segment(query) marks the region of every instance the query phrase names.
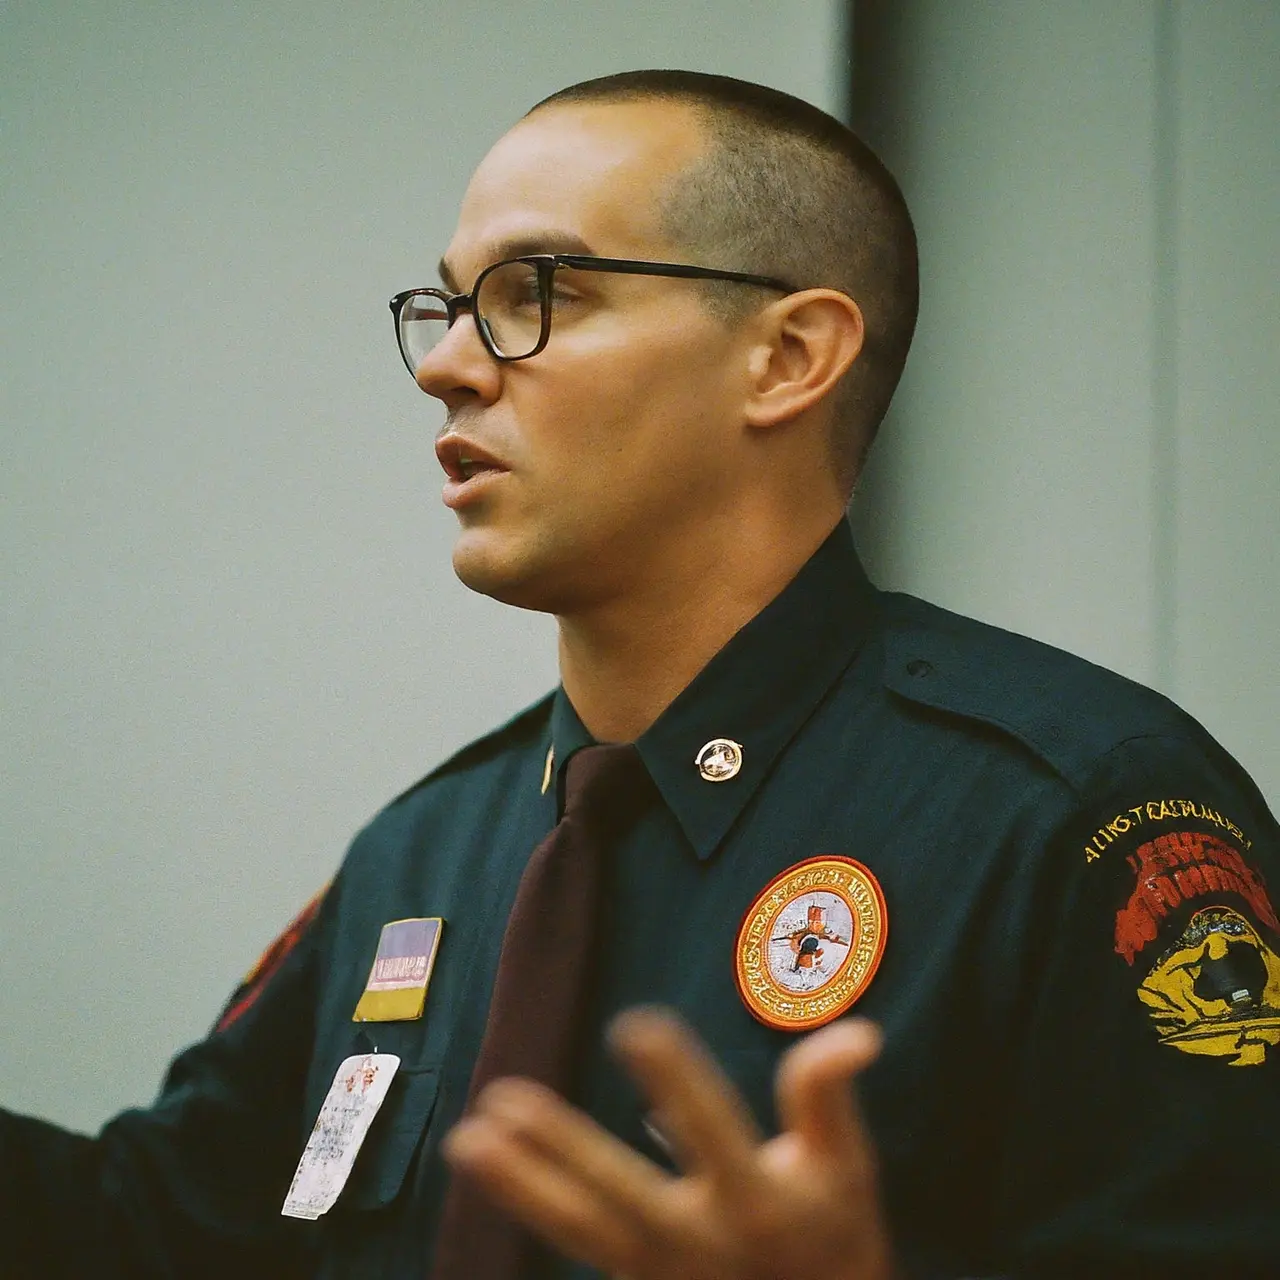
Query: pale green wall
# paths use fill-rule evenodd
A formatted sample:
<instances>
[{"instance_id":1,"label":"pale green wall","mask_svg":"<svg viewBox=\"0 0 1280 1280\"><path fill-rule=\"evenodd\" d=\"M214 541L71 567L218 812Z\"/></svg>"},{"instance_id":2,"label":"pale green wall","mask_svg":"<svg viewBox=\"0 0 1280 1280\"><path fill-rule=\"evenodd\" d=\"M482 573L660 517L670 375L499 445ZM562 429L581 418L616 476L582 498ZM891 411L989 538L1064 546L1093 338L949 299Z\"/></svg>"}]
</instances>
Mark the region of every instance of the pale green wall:
<instances>
[{"instance_id":1,"label":"pale green wall","mask_svg":"<svg viewBox=\"0 0 1280 1280\"><path fill-rule=\"evenodd\" d=\"M1253 772L1275 810L1280 811L1280 5L1273 0L1236 0L1222 5L1188 3L1176 7L1170 50L1175 167L1170 179L1172 260L1169 314L1162 326L1170 347L1172 428L1165 447L1172 494L1165 511L1171 553L1170 686L1178 697L1227 740Z\"/></svg>"},{"instance_id":2,"label":"pale green wall","mask_svg":"<svg viewBox=\"0 0 1280 1280\"><path fill-rule=\"evenodd\" d=\"M395 351L386 300L395 290L431 280L467 176L489 143L534 100L576 79L642 65L688 66L764 80L834 108L843 78L836 3L816 0L747 8L735 0L662 0L652 3L271 0L195 5L119 0L9 0L0 7L0 445L4 762L0 778L0 1103L85 1126L152 1093L168 1053L201 1031L256 953L331 872L356 826L449 751L535 698L555 680L550 628L465 593L447 569L453 517L440 506L435 404L412 387Z\"/></svg>"},{"instance_id":3,"label":"pale green wall","mask_svg":"<svg viewBox=\"0 0 1280 1280\"><path fill-rule=\"evenodd\" d=\"M900 176L919 225L924 276L921 320L914 352L855 511L865 550L879 580L1076 651L1161 688L1188 707L1242 759L1275 807L1280 805L1280 301L1276 264L1280 256L1280 6L1272 0L1042 4L940 0L886 0L858 5L859 95L867 129Z\"/></svg>"}]
</instances>

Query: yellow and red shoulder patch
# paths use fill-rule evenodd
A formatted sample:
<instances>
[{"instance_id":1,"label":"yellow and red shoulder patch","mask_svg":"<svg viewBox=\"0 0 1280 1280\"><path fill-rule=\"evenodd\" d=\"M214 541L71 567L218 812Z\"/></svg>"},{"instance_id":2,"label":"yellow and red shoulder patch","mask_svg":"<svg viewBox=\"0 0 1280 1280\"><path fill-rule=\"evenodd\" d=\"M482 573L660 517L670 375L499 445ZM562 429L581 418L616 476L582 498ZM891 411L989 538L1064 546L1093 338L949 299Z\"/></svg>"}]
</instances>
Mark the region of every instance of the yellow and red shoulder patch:
<instances>
[{"instance_id":1,"label":"yellow and red shoulder patch","mask_svg":"<svg viewBox=\"0 0 1280 1280\"><path fill-rule=\"evenodd\" d=\"M873 873L861 863L835 854L806 859L782 872L761 891L746 912L736 940L735 975L739 992L749 1012L768 1027L796 1032L812 1030L840 1017L859 999L876 973L887 942L887 914L883 892Z\"/></svg>"},{"instance_id":2,"label":"yellow and red shoulder patch","mask_svg":"<svg viewBox=\"0 0 1280 1280\"><path fill-rule=\"evenodd\" d=\"M1132 891L1114 917L1114 950L1132 968L1141 957L1149 967L1135 992L1162 1043L1185 1053L1225 1058L1233 1066L1262 1065L1270 1048L1280 1045L1280 957L1276 950L1280 925L1264 879L1246 855L1215 830L1169 830L1142 843L1124 859L1136 875Z\"/></svg>"},{"instance_id":3,"label":"yellow and red shoulder patch","mask_svg":"<svg viewBox=\"0 0 1280 1280\"><path fill-rule=\"evenodd\" d=\"M244 977L224 1008L215 1025L215 1032L225 1031L249 1010L288 956L295 948L313 921L328 889L327 883L266 949Z\"/></svg>"}]
</instances>

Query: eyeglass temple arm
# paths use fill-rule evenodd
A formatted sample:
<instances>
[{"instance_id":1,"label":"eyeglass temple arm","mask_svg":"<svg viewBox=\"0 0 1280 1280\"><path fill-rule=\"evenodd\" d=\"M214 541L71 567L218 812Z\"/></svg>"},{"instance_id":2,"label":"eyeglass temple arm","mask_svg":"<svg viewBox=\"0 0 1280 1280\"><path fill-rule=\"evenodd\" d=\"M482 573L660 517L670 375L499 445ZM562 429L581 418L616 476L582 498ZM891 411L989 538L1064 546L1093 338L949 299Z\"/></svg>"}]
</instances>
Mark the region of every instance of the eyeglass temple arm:
<instances>
[{"instance_id":1,"label":"eyeglass temple arm","mask_svg":"<svg viewBox=\"0 0 1280 1280\"><path fill-rule=\"evenodd\" d=\"M572 269L605 271L629 274L701 279L719 279L748 283L780 290L789 293L798 291L795 286L777 278L685 264L654 262L565 254L552 255L555 263Z\"/></svg>"}]
</instances>

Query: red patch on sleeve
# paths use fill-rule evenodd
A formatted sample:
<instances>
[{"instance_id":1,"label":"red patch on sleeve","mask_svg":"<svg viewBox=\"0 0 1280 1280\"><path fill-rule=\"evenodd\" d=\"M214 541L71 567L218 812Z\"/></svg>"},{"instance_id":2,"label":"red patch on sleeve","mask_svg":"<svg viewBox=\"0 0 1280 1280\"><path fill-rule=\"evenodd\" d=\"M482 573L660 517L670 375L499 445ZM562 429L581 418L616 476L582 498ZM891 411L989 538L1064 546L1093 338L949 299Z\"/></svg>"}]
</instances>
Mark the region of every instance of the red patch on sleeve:
<instances>
[{"instance_id":1,"label":"red patch on sleeve","mask_svg":"<svg viewBox=\"0 0 1280 1280\"><path fill-rule=\"evenodd\" d=\"M268 947L234 993L217 1021L214 1030L219 1033L231 1026L251 1008L276 972L295 948L316 916L328 886L326 885Z\"/></svg>"},{"instance_id":2,"label":"red patch on sleeve","mask_svg":"<svg viewBox=\"0 0 1280 1280\"><path fill-rule=\"evenodd\" d=\"M1178 905L1196 898L1231 893L1245 899L1261 923L1280 933L1280 926L1261 874L1247 864L1238 850L1213 835L1196 832L1172 832L1142 845L1127 860L1137 874L1137 883L1126 905L1117 913L1115 925L1115 949L1131 966L1139 953L1158 936L1160 924Z\"/></svg>"}]
</instances>

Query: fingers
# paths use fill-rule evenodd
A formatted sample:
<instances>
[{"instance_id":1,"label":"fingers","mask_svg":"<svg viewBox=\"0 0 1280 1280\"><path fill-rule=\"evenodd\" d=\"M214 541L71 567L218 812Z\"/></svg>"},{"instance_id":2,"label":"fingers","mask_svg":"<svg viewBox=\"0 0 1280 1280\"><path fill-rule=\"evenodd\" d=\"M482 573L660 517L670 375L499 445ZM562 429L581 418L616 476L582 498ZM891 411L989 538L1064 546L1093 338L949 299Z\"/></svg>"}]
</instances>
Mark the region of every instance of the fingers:
<instances>
[{"instance_id":1,"label":"fingers","mask_svg":"<svg viewBox=\"0 0 1280 1280\"><path fill-rule=\"evenodd\" d=\"M755 1175L755 1154L762 1138L744 1101L699 1040L673 1012L656 1008L639 1008L622 1013L610 1026L608 1036L612 1048L652 1103L663 1134L672 1144L682 1165L691 1172L703 1172L727 1190L744 1184Z\"/></svg>"},{"instance_id":2,"label":"fingers","mask_svg":"<svg viewBox=\"0 0 1280 1280\"><path fill-rule=\"evenodd\" d=\"M602 1192L624 1202L658 1197L671 1179L660 1168L548 1088L527 1080L511 1078L494 1082L477 1099L476 1113L494 1118L531 1149L600 1188Z\"/></svg>"},{"instance_id":3,"label":"fingers","mask_svg":"<svg viewBox=\"0 0 1280 1280\"><path fill-rule=\"evenodd\" d=\"M880 1034L871 1023L847 1019L810 1035L784 1054L775 1080L782 1134L763 1145L744 1101L695 1036L670 1012L643 1008L617 1018L609 1033L618 1055L644 1090L692 1176L672 1177L542 1085L509 1078L483 1090L473 1111L445 1140L445 1154L453 1166L470 1174L498 1204L558 1249L608 1273L651 1276L786 1273L832 1254L857 1258L856 1274L888 1275L889 1244L878 1205L874 1152L856 1105L852 1082L879 1054Z\"/></svg>"},{"instance_id":4,"label":"fingers","mask_svg":"<svg viewBox=\"0 0 1280 1280\"><path fill-rule=\"evenodd\" d=\"M775 1087L779 1123L783 1130L793 1132L815 1151L827 1154L844 1163L869 1167L875 1158L872 1145L856 1104L851 1080L873 1062L880 1052L881 1036L877 1026L863 1019L846 1019L825 1027L800 1041L783 1056L778 1069Z\"/></svg>"},{"instance_id":5,"label":"fingers","mask_svg":"<svg viewBox=\"0 0 1280 1280\"><path fill-rule=\"evenodd\" d=\"M488 1117L463 1119L448 1136L445 1147L450 1164L474 1180L497 1205L560 1251L600 1267L614 1269L628 1235L624 1222L610 1207L536 1151L528 1148Z\"/></svg>"},{"instance_id":6,"label":"fingers","mask_svg":"<svg viewBox=\"0 0 1280 1280\"><path fill-rule=\"evenodd\" d=\"M474 1112L456 1126L445 1139L444 1152L450 1163L475 1179L498 1204L565 1253L614 1273L633 1262L659 1211L659 1199L670 1178L662 1171L546 1088L525 1080L507 1079L493 1083L478 1096Z\"/></svg>"}]
</instances>

